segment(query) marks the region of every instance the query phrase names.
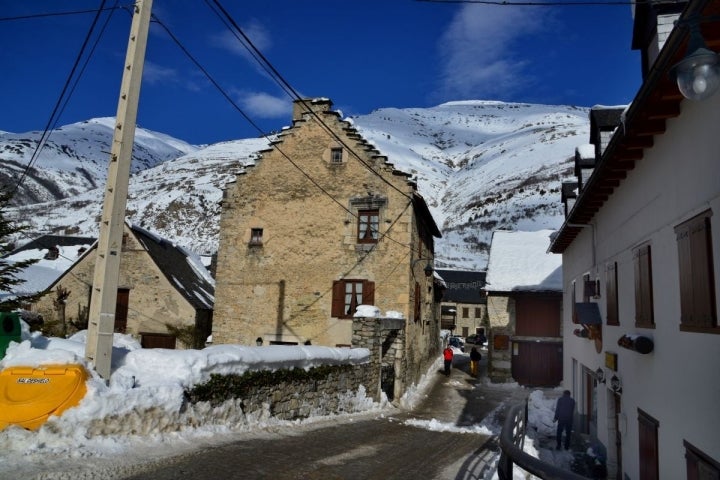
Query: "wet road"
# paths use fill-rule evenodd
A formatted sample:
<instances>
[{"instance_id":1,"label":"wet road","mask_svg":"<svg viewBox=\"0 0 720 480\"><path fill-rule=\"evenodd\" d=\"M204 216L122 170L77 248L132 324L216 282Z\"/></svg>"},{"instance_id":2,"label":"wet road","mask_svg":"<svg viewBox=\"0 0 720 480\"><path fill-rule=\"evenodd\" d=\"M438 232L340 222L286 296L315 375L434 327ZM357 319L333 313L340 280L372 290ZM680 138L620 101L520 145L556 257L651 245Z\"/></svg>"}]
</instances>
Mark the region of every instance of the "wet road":
<instances>
[{"instance_id":1,"label":"wet road","mask_svg":"<svg viewBox=\"0 0 720 480\"><path fill-rule=\"evenodd\" d=\"M427 398L412 412L396 410L383 415L365 415L349 420L325 421L291 430L196 451L165 462L127 479L139 480L195 479L199 480L222 479L321 479L325 480L410 479L442 479L465 480L485 478L494 463L497 448L493 435L453 431L440 431L426 428L429 421L449 427L472 427L485 421L498 426L505 400L511 403L518 400L508 398L519 394L514 390L495 388L469 376L467 372L467 355L456 355L456 363L449 378L438 372L436 380L428 390ZM481 377L485 369L481 365Z\"/></svg>"}]
</instances>

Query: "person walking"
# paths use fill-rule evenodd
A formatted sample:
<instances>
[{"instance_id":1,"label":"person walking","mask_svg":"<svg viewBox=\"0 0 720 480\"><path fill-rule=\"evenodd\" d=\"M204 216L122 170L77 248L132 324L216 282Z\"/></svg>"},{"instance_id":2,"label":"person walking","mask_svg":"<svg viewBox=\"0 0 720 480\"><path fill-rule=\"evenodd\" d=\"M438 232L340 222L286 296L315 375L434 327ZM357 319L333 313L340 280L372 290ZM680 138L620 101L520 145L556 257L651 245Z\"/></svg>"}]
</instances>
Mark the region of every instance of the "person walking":
<instances>
[{"instance_id":1,"label":"person walking","mask_svg":"<svg viewBox=\"0 0 720 480\"><path fill-rule=\"evenodd\" d=\"M444 364L444 374L449 377L452 364L454 353L451 347L447 345L443 352Z\"/></svg>"},{"instance_id":2,"label":"person walking","mask_svg":"<svg viewBox=\"0 0 720 480\"><path fill-rule=\"evenodd\" d=\"M481 354L476 347L472 347L470 354L470 372L471 376L476 377L478 374L479 367L479 363L481 359Z\"/></svg>"},{"instance_id":3,"label":"person walking","mask_svg":"<svg viewBox=\"0 0 720 480\"><path fill-rule=\"evenodd\" d=\"M565 437L564 446L567 451L569 449L575 406L575 401L571 396L571 392L568 390L564 390L563 395L557 401L555 409L554 420L558 422L556 438L557 442L556 449L560 451L563 430L565 432Z\"/></svg>"}]
</instances>

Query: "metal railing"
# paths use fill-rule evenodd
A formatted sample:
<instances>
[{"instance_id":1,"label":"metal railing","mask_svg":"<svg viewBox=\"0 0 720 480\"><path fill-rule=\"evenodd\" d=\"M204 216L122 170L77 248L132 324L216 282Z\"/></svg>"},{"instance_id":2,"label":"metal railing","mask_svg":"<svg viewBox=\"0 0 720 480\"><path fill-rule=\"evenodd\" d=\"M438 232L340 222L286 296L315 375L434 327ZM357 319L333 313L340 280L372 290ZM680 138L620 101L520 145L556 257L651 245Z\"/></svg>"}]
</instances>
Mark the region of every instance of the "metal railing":
<instances>
[{"instance_id":1,"label":"metal railing","mask_svg":"<svg viewBox=\"0 0 720 480\"><path fill-rule=\"evenodd\" d=\"M513 466L516 465L531 474L545 480L589 480L587 477L559 468L530 455L523 451L523 446L527 427L528 409L527 398L524 403L510 407L501 432L500 439L501 453L497 471L500 480L513 480Z\"/></svg>"}]
</instances>

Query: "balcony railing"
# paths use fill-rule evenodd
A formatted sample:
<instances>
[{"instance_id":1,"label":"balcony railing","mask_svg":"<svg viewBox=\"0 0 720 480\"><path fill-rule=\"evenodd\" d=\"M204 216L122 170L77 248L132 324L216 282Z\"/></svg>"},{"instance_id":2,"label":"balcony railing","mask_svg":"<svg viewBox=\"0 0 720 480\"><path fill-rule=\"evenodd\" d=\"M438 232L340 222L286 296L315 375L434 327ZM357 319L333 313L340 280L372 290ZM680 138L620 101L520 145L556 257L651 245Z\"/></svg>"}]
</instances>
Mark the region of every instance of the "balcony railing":
<instances>
[{"instance_id":1,"label":"balcony railing","mask_svg":"<svg viewBox=\"0 0 720 480\"><path fill-rule=\"evenodd\" d=\"M530 455L523 451L523 446L527 427L528 409L527 398L524 403L515 405L510 408L504 423L500 437L501 454L497 472L500 480L513 480L513 466L516 465L531 474L541 479L552 480L588 480L588 478L570 471L564 470Z\"/></svg>"}]
</instances>

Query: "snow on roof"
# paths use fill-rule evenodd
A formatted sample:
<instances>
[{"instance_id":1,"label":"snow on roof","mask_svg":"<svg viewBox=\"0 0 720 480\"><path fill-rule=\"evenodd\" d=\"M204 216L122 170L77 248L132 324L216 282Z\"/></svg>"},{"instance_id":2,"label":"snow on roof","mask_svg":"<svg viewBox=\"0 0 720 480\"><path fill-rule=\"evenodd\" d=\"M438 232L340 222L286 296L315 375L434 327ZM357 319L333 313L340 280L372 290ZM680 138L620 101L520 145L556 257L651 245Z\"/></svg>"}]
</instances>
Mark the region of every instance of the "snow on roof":
<instances>
[{"instance_id":1,"label":"snow on roof","mask_svg":"<svg viewBox=\"0 0 720 480\"><path fill-rule=\"evenodd\" d=\"M494 231L492 239L486 279L485 290L493 292L526 291L562 291L562 256L548 252L552 230L541 230L533 232L511 231Z\"/></svg>"},{"instance_id":2,"label":"snow on roof","mask_svg":"<svg viewBox=\"0 0 720 480\"><path fill-rule=\"evenodd\" d=\"M579 155L581 159L595 159L595 145L591 144L583 144L576 147L576 151L578 155Z\"/></svg>"}]
</instances>

